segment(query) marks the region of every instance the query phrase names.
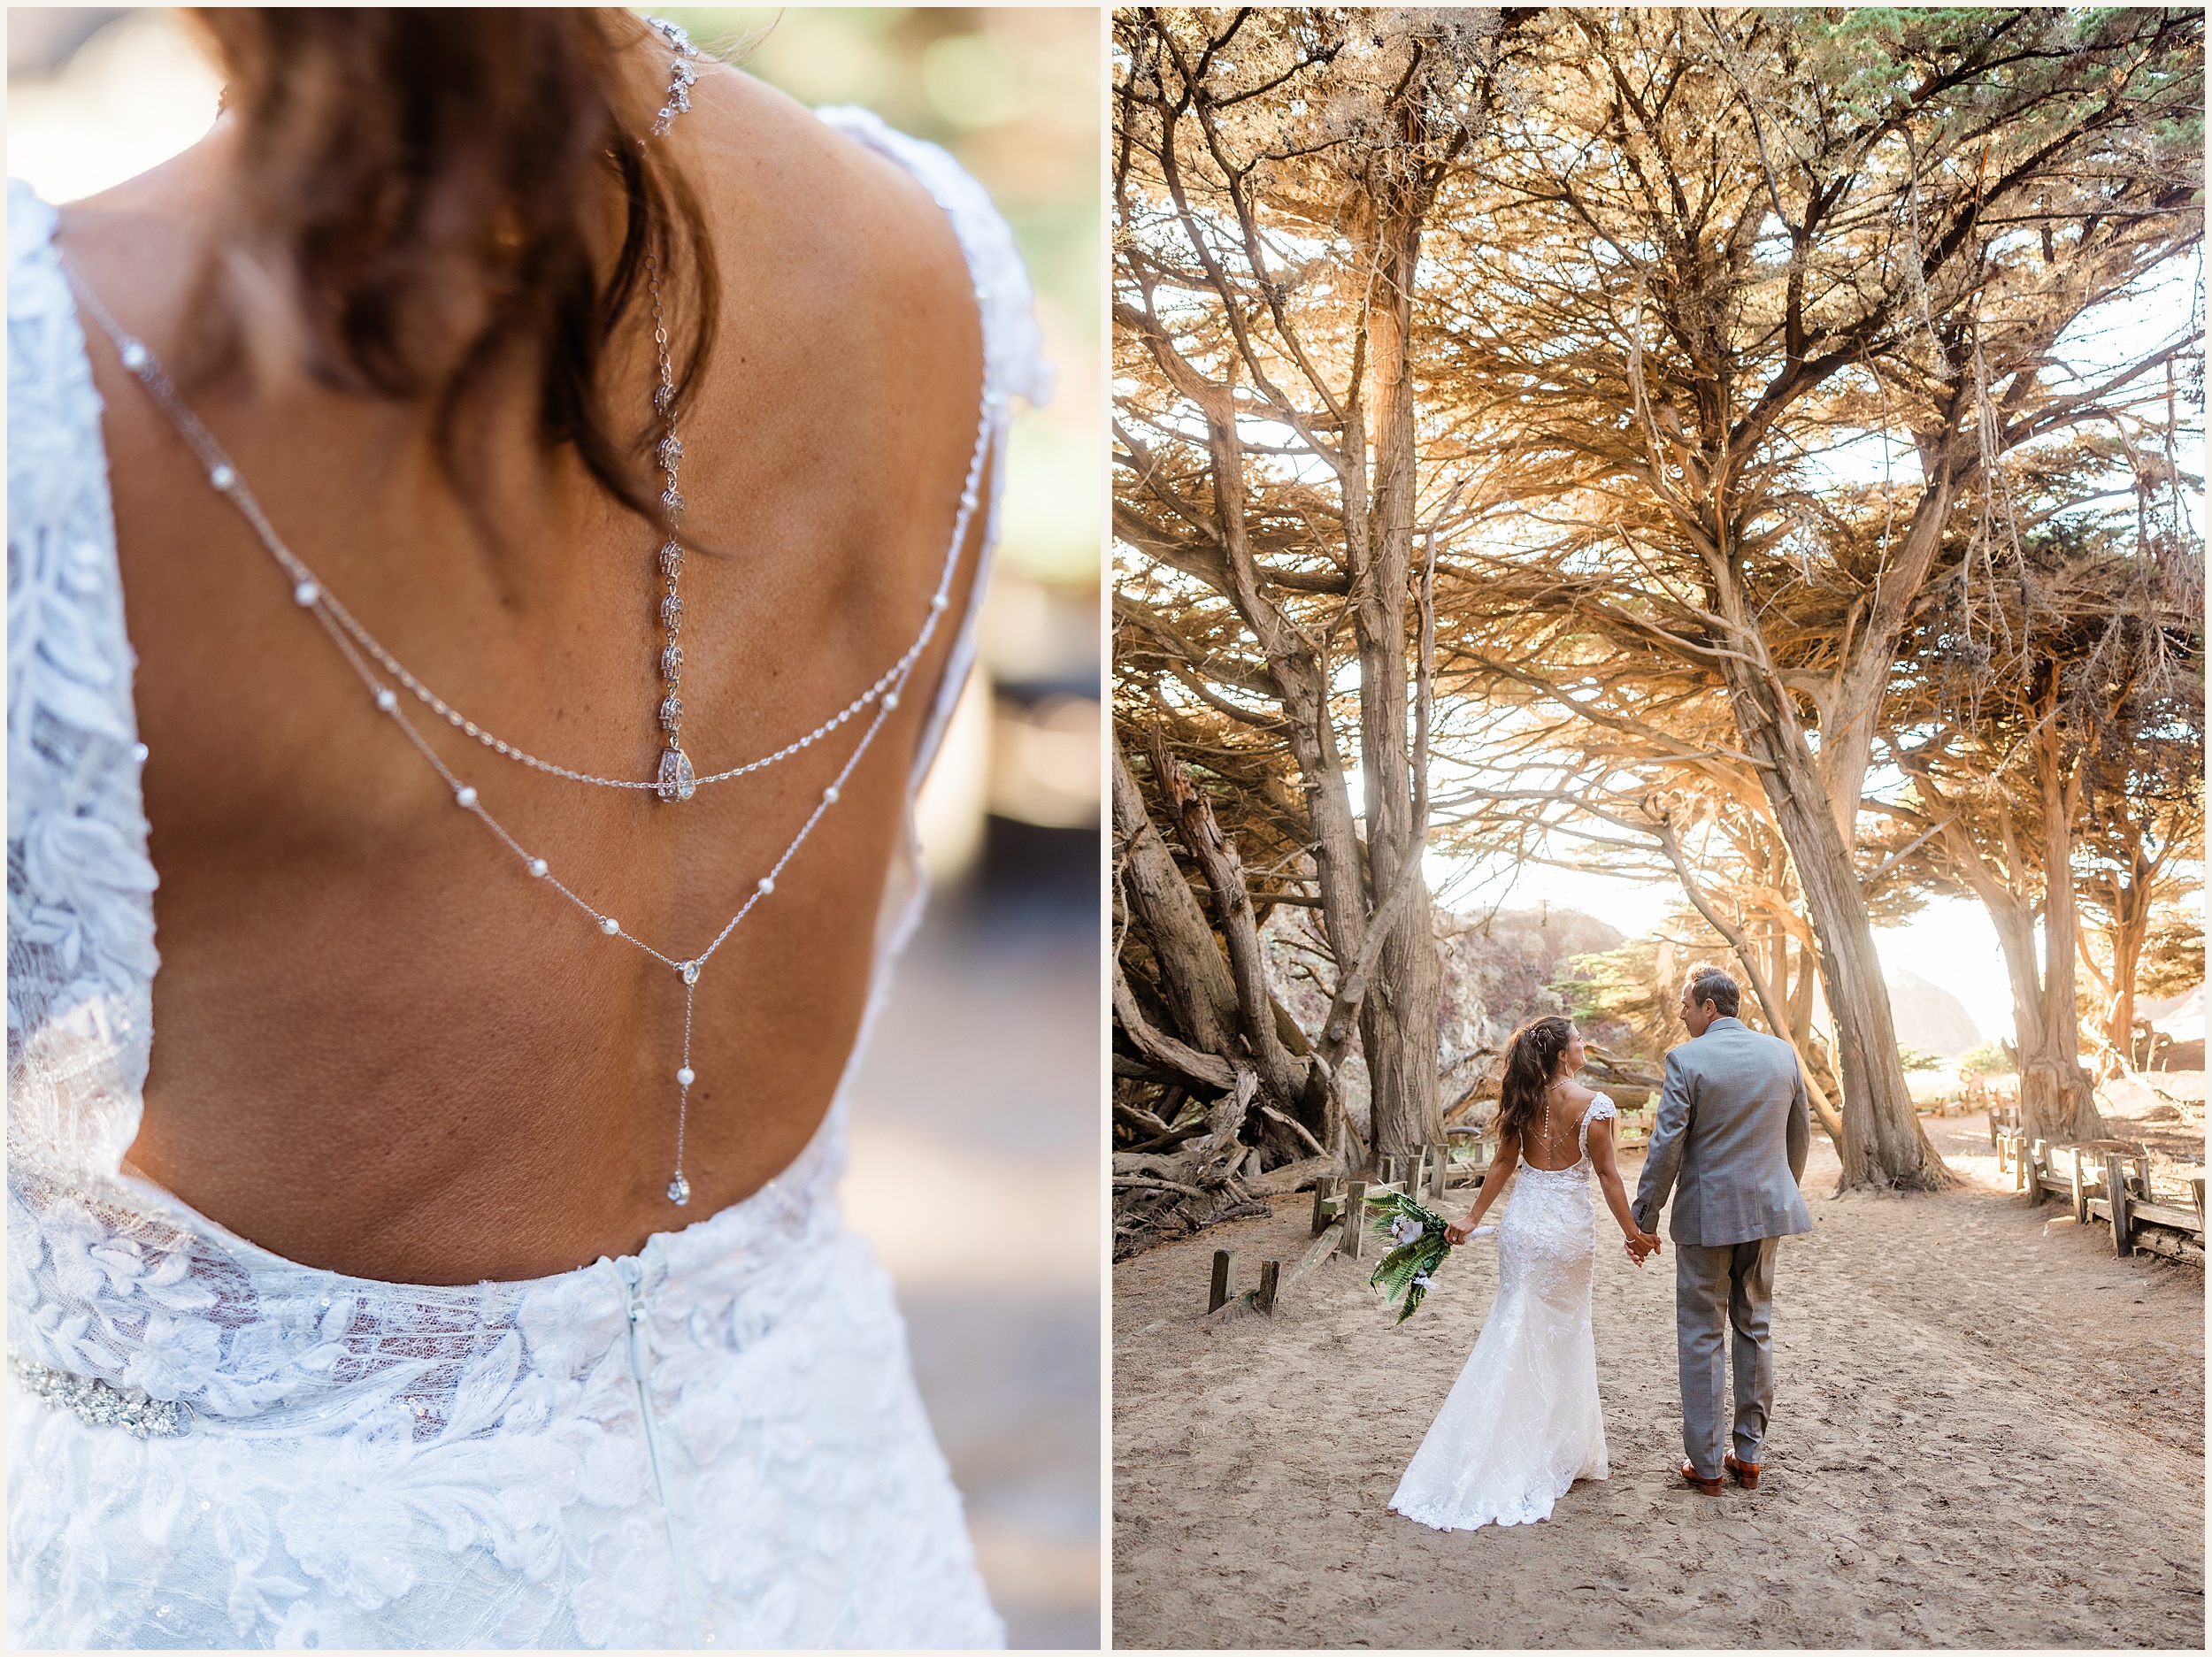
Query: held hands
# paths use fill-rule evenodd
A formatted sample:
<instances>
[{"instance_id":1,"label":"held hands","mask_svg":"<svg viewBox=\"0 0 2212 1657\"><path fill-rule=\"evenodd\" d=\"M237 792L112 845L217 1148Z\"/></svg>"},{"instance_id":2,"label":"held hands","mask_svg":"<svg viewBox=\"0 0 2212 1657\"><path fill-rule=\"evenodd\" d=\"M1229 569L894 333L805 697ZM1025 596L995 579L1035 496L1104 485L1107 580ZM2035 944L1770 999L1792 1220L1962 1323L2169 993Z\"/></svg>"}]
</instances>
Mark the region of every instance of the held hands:
<instances>
[{"instance_id":1,"label":"held hands","mask_svg":"<svg viewBox=\"0 0 2212 1657\"><path fill-rule=\"evenodd\" d=\"M1640 1268L1650 1255L1659 1252L1662 1239L1655 1234L1640 1231L1625 1239L1625 1249L1632 1261Z\"/></svg>"}]
</instances>

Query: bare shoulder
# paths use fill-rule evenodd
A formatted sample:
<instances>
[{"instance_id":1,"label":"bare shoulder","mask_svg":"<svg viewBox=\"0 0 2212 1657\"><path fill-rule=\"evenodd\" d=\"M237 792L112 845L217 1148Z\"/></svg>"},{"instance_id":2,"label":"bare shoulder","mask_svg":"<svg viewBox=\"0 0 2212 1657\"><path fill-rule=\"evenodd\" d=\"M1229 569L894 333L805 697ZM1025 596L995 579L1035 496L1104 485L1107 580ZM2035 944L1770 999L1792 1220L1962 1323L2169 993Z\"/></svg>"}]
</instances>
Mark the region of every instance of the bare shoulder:
<instances>
[{"instance_id":1,"label":"bare shoulder","mask_svg":"<svg viewBox=\"0 0 2212 1657\"><path fill-rule=\"evenodd\" d=\"M714 63L702 72L678 155L715 225L718 249L739 280L803 282L828 315L845 305L889 298L909 325L937 310L972 312L965 261L950 224L926 188L902 166L849 136L785 95L733 67Z\"/></svg>"}]
</instances>

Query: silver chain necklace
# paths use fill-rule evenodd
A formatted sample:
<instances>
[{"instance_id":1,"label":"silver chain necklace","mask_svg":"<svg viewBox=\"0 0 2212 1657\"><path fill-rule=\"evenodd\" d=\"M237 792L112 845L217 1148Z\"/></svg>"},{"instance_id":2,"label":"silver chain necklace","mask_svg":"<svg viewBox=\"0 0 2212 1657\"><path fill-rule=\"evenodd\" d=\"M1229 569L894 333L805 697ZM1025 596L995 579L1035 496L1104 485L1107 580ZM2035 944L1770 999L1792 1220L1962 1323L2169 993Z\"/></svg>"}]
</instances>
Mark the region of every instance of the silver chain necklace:
<instances>
[{"instance_id":1,"label":"silver chain necklace","mask_svg":"<svg viewBox=\"0 0 2212 1657\"><path fill-rule=\"evenodd\" d=\"M658 372L653 400L664 433L655 451L664 471L667 536L661 548L662 676L667 686L659 711L665 740L657 778L645 781L602 777L551 763L495 736L440 699L380 644L278 536L234 463L181 398L150 347L121 327L65 254L60 263L79 299L114 343L123 364L169 418L204 464L210 484L234 503L293 584L293 600L319 623L384 713L450 789L456 804L473 815L536 878L592 920L603 935L626 942L680 976L685 991L674 1166L665 1193L672 1205L687 1206L692 1192L683 1169L689 1093L696 1080L691 1062L695 989L706 965L775 883L832 804L888 719L949 602L949 588L979 495L980 474L999 396L987 393L947 556L923 628L912 645L863 694L808 734L758 760L699 778L680 747L680 544L675 533L683 505L676 474L683 452L672 417L673 386L656 265L649 265ZM530 852L482 803L478 791L453 771L409 717L396 689L379 677L379 669L450 724L495 753L566 780L607 787L654 790L662 800L688 799L700 784L733 779L798 754L874 706L853 748L781 855L705 948L683 958L664 953L632 932L556 875L547 860ZM664 135L677 114L688 109L695 53L682 28L659 19L646 19L677 52L668 99L657 113L652 134Z\"/></svg>"},{"instance_id":2,"label":"silver chain necklace","mask_svg":"<svg viewBox=\"0 0 2212 1657\"><path fill-rule=\"evenodd\" d=\"M663 588L657 606L663 638L657 665L665 686L657 711L664 740L655 776L643 779L607 776L548 760L500 737L450 704L392 654L280 538L221 446L180 396L150 348L123 329L65 256L63 267L81 303L114 342L125 365L154 397L201 460L212 486L230 498L295 587L314 587L338 626L402 688L453 727L495 755L566 781L620 790L651 791L664 802L689 800L699 786L735 779L799 755L836 732L887 695L895 709L898 688L925 652L950 602L950 590L979 496L997 395L984 398L952 533L920 631L897 659L835 714L809 732L762 756L710 774L699 774L679 740L683 712L679 687L684 659L679 636L684 607L679 588L684 553L677 530L685 502L677 478L684 450L672 420L673 380L656 259L649 255L649 290L654 309L657 379L651 401L663 423L655 455L663 470L666 532L657 556ZM669 91L651 131L664 136L678 114L688 111L697 52L682 28L662 19L646 19L675 50Z\"/></svg>"}]
</instances>

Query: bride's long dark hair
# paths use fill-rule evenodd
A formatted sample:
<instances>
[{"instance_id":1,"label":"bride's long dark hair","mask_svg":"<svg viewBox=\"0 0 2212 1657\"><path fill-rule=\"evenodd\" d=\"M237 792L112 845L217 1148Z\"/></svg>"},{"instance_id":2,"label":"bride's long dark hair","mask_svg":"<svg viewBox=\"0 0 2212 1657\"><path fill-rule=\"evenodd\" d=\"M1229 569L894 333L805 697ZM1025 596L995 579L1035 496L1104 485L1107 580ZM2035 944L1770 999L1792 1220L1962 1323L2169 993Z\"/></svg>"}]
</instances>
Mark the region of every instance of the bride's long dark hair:
<instances>
[{"instance_id":1,"label":"bride's long dark hair","mask_svg":"<svg viewBox=\"0 0 2212 1657\"><path fill-rule=\"evenodd\" d=\"M660 144L641 147L619 111L622 53L647 27L618 8L432 8L206 7L189 14L217 48L230 108L242 125L234 233L276 254L303 306L310 368L324 383L377 398L426 402L434 412L436 456L457 485L463 408L503 359L519 359L536 380L538 435L548 449L567 443L594 479L633 513L657 522L660 510L641 456L653 429L641 407L611 409L604 384L623 331L648 328L648 265L658 265L667 294L679 410L693 398L717 326L720 291L714 254L698 201ZM234 350L236 318L220 304L210 307L208 349L218 361ZM610 268L595 268L594 222L611 216L622 230Z\"/></svg>"},{"instance_id":2,"label":"bride's long dark hair","mask_svg":"<svg viewBox=\"0 0 2212 1657\"><path fill-rule=\"evenodd\" d=\"M1502 1085L1501 1105L1496 1122L1499 1140L1522 1135L1539 1116L1545 1090L1554 1077L1573 1037L1573 1025L1568 1018L1557 1015L1534 1017L1515 1030L1509 1042Z\"/></svg>"}]
</instances>

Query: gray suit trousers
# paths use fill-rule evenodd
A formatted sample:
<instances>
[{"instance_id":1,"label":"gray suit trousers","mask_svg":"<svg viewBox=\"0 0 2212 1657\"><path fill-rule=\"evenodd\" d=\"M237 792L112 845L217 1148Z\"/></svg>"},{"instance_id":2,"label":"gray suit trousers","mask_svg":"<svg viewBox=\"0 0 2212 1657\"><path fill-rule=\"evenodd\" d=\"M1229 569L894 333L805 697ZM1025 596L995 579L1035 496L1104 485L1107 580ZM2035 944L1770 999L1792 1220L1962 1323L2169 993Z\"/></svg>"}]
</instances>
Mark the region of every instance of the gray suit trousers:
<instances>
[{"instance_id":1,"label":"gray suit trousers","mask_svg":"<svg viewBox=\"0 0 2212 1657\"><path fill-rule=\"evenodd\" d=\"M1759 1464L1774 1392L1769 1322L1778 1237L1715 1247L1676 1243L1678 1350L1685 1452L1699 1477L1716 1479L1723 1473L1725 1377L1723 1350L1724 1326L1732 1325L1734 1383L1733 1448L1739 1461Z\"/></svg>"}]
</instances>

